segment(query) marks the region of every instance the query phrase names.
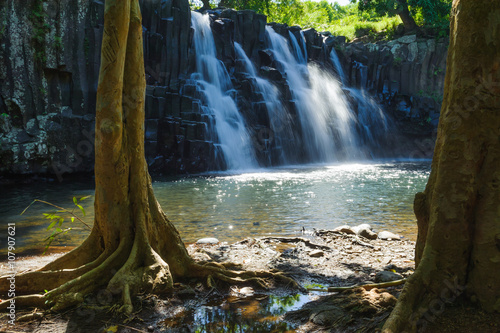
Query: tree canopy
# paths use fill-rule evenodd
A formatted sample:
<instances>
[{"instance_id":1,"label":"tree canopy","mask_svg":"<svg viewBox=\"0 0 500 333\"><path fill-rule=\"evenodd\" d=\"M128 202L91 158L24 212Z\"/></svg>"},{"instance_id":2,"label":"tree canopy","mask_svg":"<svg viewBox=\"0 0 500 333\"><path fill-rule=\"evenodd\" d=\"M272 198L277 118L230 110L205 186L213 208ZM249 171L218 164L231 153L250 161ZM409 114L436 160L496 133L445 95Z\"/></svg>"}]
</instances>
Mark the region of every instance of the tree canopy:
<instances>
[{"instance_id":1,"label":"tree canopy","mask_svg":"<svg viewBox=\"0 0 500 333\"><path fill-rule=\"evenodd\" d=\"M380 15L386 15L393 16L397 15L401 16L406 28L413 28L409 25L415 24L437 28L447 28L449 23L449 16L452 0L352 0L352 2L357 2L359 11L373 11Z\"/></svg>"}]
</instances>

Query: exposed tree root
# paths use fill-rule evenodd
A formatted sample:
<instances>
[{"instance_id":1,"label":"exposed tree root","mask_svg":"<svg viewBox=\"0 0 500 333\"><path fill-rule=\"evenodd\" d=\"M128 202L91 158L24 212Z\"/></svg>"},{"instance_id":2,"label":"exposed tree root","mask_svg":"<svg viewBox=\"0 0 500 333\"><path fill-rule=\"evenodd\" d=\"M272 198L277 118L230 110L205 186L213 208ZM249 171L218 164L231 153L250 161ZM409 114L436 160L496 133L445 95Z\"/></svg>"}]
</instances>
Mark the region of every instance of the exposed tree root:
<instances>
[{"instance_id":1,"label":"exposed tree root","mask_svg":"<svg viewBox=\"0 0 500 333\"><path fill-rule=\"evenodd\" d=\"M358 284L350 286L340 287L328 287L327 289L313 288L307 288L308 291L313 291L334 292L340 292L357 288L362 288L366 290L370 290L376 288L385 288L399 285L403 284L408 280L406 279L401 279L399 280L398 280L387 282L368 284Z\"/></svg>"},{"instance_id":2,"label":"exposed tree root","mask_svg":"<svg viewBox=\"0 0 500 333\"><path fill-rule=\"evenodd\" d=\"M166 292L173 289L173 281L193 278L204 279L210 287L218 280L233 284L253 284L268 289L268 278L283 282L292 287L299 287L294 280L279 273L268 271L250 272L229 270L222 264L213 263L201 265L190 257L178 232L163 212L154 195L144 156L144 100L146 85L144 65L141 16L138 0L106 0L101 62L96 104L95 177L95 219L91 234L82 245L39 270L15 277L17 293L33 293L33 295L15 297L16 308L33 306L58 311L81 304L87 295L104 290L114 295L121 295L122 304L118 311L130 315L133 310L133 296L139 292ZM0 281L0 287L8 286L10 282L4 276ZM7 300L0 303L0 308L6 308L11 301ZM50 289L46 294L40 295L44 289ZM9 288L1 288L0 292L5 292ZM312 245L308 240L300 240Z\"/></svg>"}]
</instances>

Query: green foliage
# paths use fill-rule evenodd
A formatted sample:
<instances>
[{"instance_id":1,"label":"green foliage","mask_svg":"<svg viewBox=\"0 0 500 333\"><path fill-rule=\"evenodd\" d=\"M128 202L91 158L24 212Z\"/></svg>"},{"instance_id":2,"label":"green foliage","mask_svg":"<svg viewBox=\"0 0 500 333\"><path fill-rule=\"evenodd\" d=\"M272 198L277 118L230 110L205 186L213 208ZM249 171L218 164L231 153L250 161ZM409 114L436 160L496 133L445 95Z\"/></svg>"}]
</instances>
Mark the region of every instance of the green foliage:
<instances>
[{"instance_id":1,"label":"green foliage","mask_svg":"<svg viewBox=\"0 0 500 333\"><path fill-rule=\"evenodd\" d=\"M62 42L62 38L60 36L56 36L55 38L54 36L54 45L55 49L60 50L62 50L63 46Z\"/></svg>"},{"instance_id":2,"label":"green foliage","mask_svg":"<svg viewBox=\"0 0 500 333\"><path fill-rule=\"evenodd\" d=\"M355 4L351 4L346 6L341 6L336 3L331 4L326 1L317 2L311 1L284 0L277 2L271 2L268 19L270 21L281 23L285 23L291 26L296 25L300 26L305 29L309 28L313 28L319 31L328 31L335 35L341 35L350 40L365 34L379 34L388 38L392 37L397 26L402 23L398 17L379 16L373 13L367 12L360 12Z\"/></svg>"},{"instance_id":3,"label":"green foliage","mask_svg":"<svg viewBox=\"0 0 500 333\"><path fill-rule=\"evenodd\" d=\"M423 91L425 90L420 90L417 95L417 96L422 97L431 98L437 103L442 103L443 99L443 94L439 92L429 90Z\"/></svg>"},{"instance_id":4,"label":"green foliage","mask_svg":"<svg viewBox=\"0 0 500 333\"><path fill-rule=\"evenodd\" d=\"M410 7L411 11L417 22L421 25L434 26L443 24L449 25L449 16L451 9L452 4L452 0L408 0L408 4Z\"/></svg>"},{"instance_id":5,"label":"green foliage","mask_svg":"<svg viewBox=\"0 0 500 333\"><path fill-rule=\"evenodd\" d=\"M395 67L400 67L402 63L402 58L400 57L396 57L393 59L393 63Z\"/></svg>"},{"instance_id":6,"label":"green foliage","mask_svg":"<svg viewBox=\"0 0 500 333\"><path fill-rule=\"evenodd\" d=\"M403 6L407 6L414 20L419 26L429 28L435 31L436 34L447 35L449 30L449 15L451 10L452 0L357 0L359 10L363 12L368 12L375 13L380 16L387 15L391 17L399 14L403 11Z\"/></svg>"},{"instance_id":7,"label":"green foliage","mask_svg":"<svg viewBox=\"0 0 500 333\"><path fill-rule=\"evenodd\" d=\"M8 114L6 113L1 113L0 116L4 117L8 117Z\"/></svg>"},{"instance_id":8,"label":"green foliage","mask_svg":"<svg viewBox=\"0 0 500 333\"><path fill-rule=\"evenodd\" d=\"M63 228L63 224L68 216L71 223L75 222L75 218L77 220L90 230L90 227L82 218L75 214L75 210L77 207L85 218L86 213L81 203L84 200L91 196L86 196L79 198L73 197L73 203L75 207L71 210L64 208L42 200L36 199L19 215L23 215L35 202L45 203L43 204L49 205L57 209L56 211L49 213L43 213L44 218L50 221L46 231L51 231L50 236L45 239L46 245L43 254L45 254L47 250L53 242L55 238L65 234L75 228L71 227L67 227Z\"/></svg>"},{"instance_id":9,"label":"green foliage","mask_svg":"<svg viewBox=\"0 0 500 333\"><path fill-rule=\"evenodd\" d=\"M35 52L35 59L43 63L46 59L45 40L46 34L50 32L51 28L46 22L47 15L43 8L43 3L47 0L35 0L32 6L33 6L32 10L29 16L29 18L33 26L33 35L32 40Z\"/></svg>"}]
</instances>

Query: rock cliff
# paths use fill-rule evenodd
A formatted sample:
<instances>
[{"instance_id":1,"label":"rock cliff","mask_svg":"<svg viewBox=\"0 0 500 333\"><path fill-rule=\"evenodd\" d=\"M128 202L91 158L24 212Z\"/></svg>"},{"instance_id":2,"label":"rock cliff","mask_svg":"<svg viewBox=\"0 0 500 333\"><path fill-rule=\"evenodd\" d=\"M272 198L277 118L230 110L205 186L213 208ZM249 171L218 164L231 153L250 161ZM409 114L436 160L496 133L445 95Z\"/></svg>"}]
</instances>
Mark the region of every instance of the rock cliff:
<instances>
[{"instance_id":1,"label":"rock cliff","mask_svg":"<svg viewBox=\"0 0 500 333\"><path fill-rule=\"evenodd\" d=\"M95 101L99 67L104 1L92 0L79 0L70 4L60 1L47 2L38 0L27 3L13 0L0 2L0 174L53 174L61 181L65 174L91 171L93 167ZM151 169L164 174L171 173L197 172L225 168L216 138L207 134L214 121L210 115L203 112L204 97L192 78L197 66L188 0L149 0L140 2L143 15L145 62L148 87L146 93L146 156ZM437 122L443 86L447 45L446 41L424 40L409 35L393 41L375 43L345 43L345 39L314 31L274 24L275 31L289 39L291 35L305 37L308 59L331 71L336 72L330 58L331 50L335 48L348 85L365 89L375 95L403 126L414 129L409 141L430 137L432 128ZM254 145L265 145L265 129L270 127L261 100L252 88L252 81L241 69L241 62L236 59L234 42L238 42L263 77L273 82L284 95L284 103L294 104L285 79L276 68L266 47L265 35L266 17L250 11L236 11L227 9L210 11L212 29L219 59L226 65L235 89L235 99L248 124ZM258 160L266 161L266 149L259 149ZM411 154L403 149L396 154Z\"/></svg>"}]
</instances>

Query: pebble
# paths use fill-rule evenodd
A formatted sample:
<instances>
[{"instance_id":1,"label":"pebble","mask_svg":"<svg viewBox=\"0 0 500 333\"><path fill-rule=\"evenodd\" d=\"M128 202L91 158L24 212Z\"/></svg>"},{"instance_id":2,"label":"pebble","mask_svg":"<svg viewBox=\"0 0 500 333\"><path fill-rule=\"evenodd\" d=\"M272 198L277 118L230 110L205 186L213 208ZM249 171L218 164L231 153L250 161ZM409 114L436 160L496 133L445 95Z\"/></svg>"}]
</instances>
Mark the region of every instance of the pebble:
<instances>
[{"instance_id":1,"label":"pebble","mask_svg":"<svg viewBox=\"0 0 500 333\"><path fill-rule=\"evenodd\" d=\"M378 233L378 238L384 240L400 240L400 236L388 231L382 231Z\"/></svg>"},{"instance_id":2,"label":"pebble","mask_svg":"<svg viewBox=\"0 0 500 333\"><path fill-rule=\"evenodd\" d=\"M324 252L321 250L314 250L310 252L309 251L309 256L312 257L320 257L324 256Z\"/></svg>"},{"instance_id":3,"label":"pebble","mask_svg":"<svg viewBox=\"0 0 500 333\"><path fill-rule=\"evenodd\" d=\"M219 243L219 240L216 238L203 238L196 241L196 244L215 244Z\"/></svg>"}]
</instances>

